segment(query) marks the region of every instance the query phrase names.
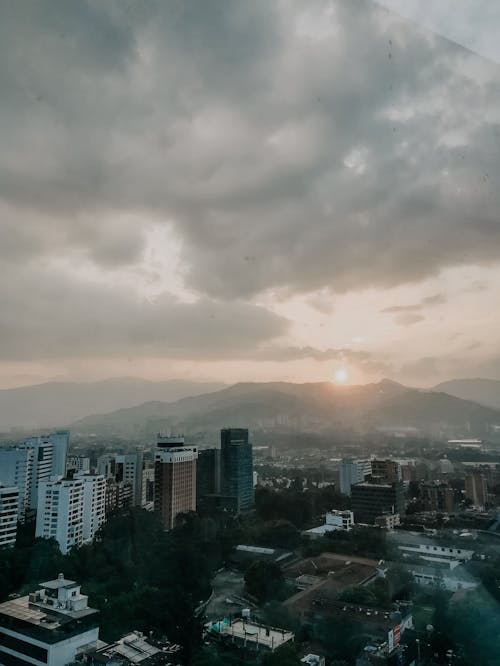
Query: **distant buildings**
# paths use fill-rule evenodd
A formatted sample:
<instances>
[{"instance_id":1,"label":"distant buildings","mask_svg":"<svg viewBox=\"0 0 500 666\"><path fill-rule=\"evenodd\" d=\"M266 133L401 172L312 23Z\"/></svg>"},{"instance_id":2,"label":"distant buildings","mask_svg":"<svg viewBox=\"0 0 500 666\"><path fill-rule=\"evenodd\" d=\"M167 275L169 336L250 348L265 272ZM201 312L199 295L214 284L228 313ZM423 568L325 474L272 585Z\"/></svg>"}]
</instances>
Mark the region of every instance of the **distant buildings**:
<instances>
[{"instance_id":1,"label":"distant buildings","mask_svg":"<svg viewBox=\"0 0 500 666\"><path fill-rule=\"evenodd\" d=\"M352 500L352 507L356 523L375 524L375 519L384 514L404 514L404 493L402 481L397 481L392 483L372 483L364 482L353 486L351 494Z\"/></svg>"},{"instance_id":2,"label":"distant buildings","mask_svg":"<svg viewBox=\"0 0 500 666\"><path fill-rule=\"evenodd\" d=\"M253 463L252 445L249 441L248 429L236 428L221 429L221 495L235 499L235 510L238 512L250 509L254 506Z\"/></svg>"},{"instance_id":3,"label":"distant buildings","mask_svg":"<svg viewBox=\"0 0 500 666\"><path fill-rule=\"evenodd\" d=\"M17 487L13 486L5 486L0 483L0 547L13 546L16 540L18 515L19 495L19 491Z\"/></svg>"},{"instance_id":4,"label":"distant buildings","mask_svg":"<svg viewBox=\"0 0 500 666\"><path fill-rule=\"evenodd\" d=\"M197 448L184 446L184 436L167 436L159 435L155 455L155 483L154 508L160 515L163 526L168 530L174 528L176 516L182 513L196 510L196 463L198 456Z\"/></svg>"},{"instance_id":5,"label":"distant buildings","mask_svg":"<svg viewBox=\"0 0 500 666\"><path fill-rule=\"evenodd\" d=\"M140 632L134 631L110 644L99 642L99 647L86 655L86 663L91 665L130 666L137 664L144 666L171 666L179 664L180 645L173 644L167 641L153 642Z\"/></svg>"},{"instance_id":6,"label":"distant buildings","mask_svg":"<svg viewBox=\"0 0 500 666\"><path fill-rule=\"evenodd\" d=\"M133 453L123 454L114 454L101 456L97 462L97 472L103 475L107 478L112 478L118 483L129 483L132 489L132 505L141 506L143 497L142 489L143 475L143 453L138 451Z\"/></svg>"},{"instance_id":7,"label":"distant buildings","mask_svg":"<svg viewBox=\"0 0 500 666\"><path fill-rule=\"evenodd\" d=\"M81 474L71 478L55 478L40 483L36 524L36 537L53 538L58 542L61 553L66 554L72 547L78 547L94 538L96 532L103 523L105 518L105 478L100 475L85 475Z\"/></svg>"},{"instance_id":8,"label":"distant buildings","mask_svg":"<svg viewBox=\"0 0 500 666\"><path fill-rule=\"evenodd\" d=\"M197 506L205 497L220 493L220 472L221 464L220 449L216 448L211 448L207 449L202 449L198 451L196 488L197 486Z\"/></svg>"},{"instance_id":9,"label":"distant buildings","mask_svg":"<svg viewBox=\"0 0 500 666\"><path fill-rule=\"evenodd\" d=\"M354 516L353 512L348 510L342 511L333 510L327 513L325 517L325 523L317 527L305 531L304 535L314 538L322 536L329 532L336 531L350 531L354 524Z\"/></svg>"},{"instance_id":10,"label":"distant buildings","mask_svg":"<svg viewBox=\"0 0 500 666\"><path fill-rule=\"evenodd\" d=\"M90 458L82 456L68 456L66 464L66 471L73 470L79 472L79 471L88 472L90 471Z\"/></svg>"},{"instance_id":11,"label":"distant buildings","mask_svg":"<svg viewBox=\"0 0 500 666\"><path fill-rule=\"evenodd\" d=\"M341 494L351 496L351 487L356 484L363 482L366 476L371 473L371 465L370 461L355 460L348 458L341 460L339 468L339 489Z\"/></svg>"},{"instance_id":12,"label":"distant buildings","mask_svg":"<svg viewBox=\"0 0 500 666\"><path fill-rule=\"evenodd\" d=\"M105 514L107 516L132 506L133 492L133 488L131 482L117 482L113 477L108 477L106 480L105 507Z\"/></svg>"},{"instance_id":13,"label":"distant buildings","mask_svg":"<svg viewBox=\"0 0 500 666\"><path fill-rule=\"evenodd\" d=\"M467 474L465 478L465 497L471 501L473 507L483 509L488 502L487 482L484 474L478 471L474 471Z\"/></svg>"},{"instance_id":14,"label":"distant buildings","mask_svg":"<svg viewBox=\"0 0 500 666\"><path fill-rule=\"evenodd\" d=\"M16 486L19 491L19 502L18 506L19 518L22 522L28 513L33 515L37 507L39 484L55 475L64 476L66 469L66 461L69 442L69 432L64 430L41 436L31 437L16 446L0 448L0 482L6 485Z\"/></svg>"},{"instance_id":15,"label":"distant buildings","mask_svg":"<svg viewBox=\"0 0 500 666\"><path fill-rule=\"evenodd\" d=\"M421 484L419 489L421 502L423 511L449 513L454 510L455 501L453 489L449 486L447 482L429 481Z\"/></svg>"},{"instance_id":16,"label":"distant buildings","mask_svg":"<svg viewBox=\"0 0 500 666\"><path fill-rule=\"evenodd\" d=\"M98 635L98 611L88 607L88 597L81 594L79 585L73 581L67 580L60 574L58 579L42 583L39 590L26 596L11 600L0 604L0 663L9 666L68 666L74 663L77 657L90 648L97 647Z\"/></svg>"},{"instance_id":17,"label":"distant buildings","mask_svg":"<svg viewBox=\"0 0 500 666\"><path fill-rule=\"evenodd\" d=\"M390 483L401 480L402 476L401 472L401 468L398 462L390 459L371 459L371 474L372 478L378 478Z\"/></svg>"}]
</instances>

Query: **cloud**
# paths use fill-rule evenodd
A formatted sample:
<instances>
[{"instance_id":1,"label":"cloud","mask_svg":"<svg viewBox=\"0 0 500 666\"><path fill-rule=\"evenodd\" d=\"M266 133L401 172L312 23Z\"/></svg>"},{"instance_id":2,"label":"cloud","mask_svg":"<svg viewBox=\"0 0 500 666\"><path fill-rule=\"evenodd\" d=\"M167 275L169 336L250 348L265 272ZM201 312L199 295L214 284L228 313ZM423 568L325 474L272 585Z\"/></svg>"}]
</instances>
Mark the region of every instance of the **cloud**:
<instances>
[{"instance_id":1,"label":"cloud","mask_svg":"<svg viewBox=\"0 0 500 666\"><path fill-rule=\"evenodd\" d=\"M409 326L424 320L426 318L420 314L414 313L402 313L394 318L395 323L402 326Z\"/></svg>"},{"instance_id":2,"label":"cloud","mask_svg":"<svg viewBox=\"0 0 500 666\"><path fill-rule=\"evenodd\" d=\"M160 357L175 359L228 359L244 357L256 350L259 346L283 335L289 326L287 320L261 307L245 303L228 304L203 297L192 303L182 302L165 292L153 301L140 298L125 288L78 282L68 275L61 281L59 273L47 271L43 279L33 273L18 271L11 283L0 283L0 301L3 305L0 327L0 360L18 360L86 357L90 358L139 356Z\"/></svg>"},{"instance_id":3,"label":"cloud","mask_svg":"<svg viewBox=\"0 0 500 666\"><path fill-rule=\"evenodd\" d=\"M5 101L1 129L6 140L0 158L0 196L30 231L16 233L11 254L50 253L54 247L82 253L98 265L111 269L140 261L147 220L168 221L181 239L187 278L193 288L214 298L246 298L274 286L306 291L330 287L338 292L368 286L389 286L422 279L452 265L499 261L500 229L497 223L499 154L490 147L499 135L498 98L500 79L496 69L444 39L426 36L369 2L306 6L301 3L234 2L180 3L173 1L129 5L117 2L52 3L46 12L35 2L5 4L0 37L0 83ZM113 222L116 212L136 211L145 217L140 229Z\"/></svg>"}]
</instances>

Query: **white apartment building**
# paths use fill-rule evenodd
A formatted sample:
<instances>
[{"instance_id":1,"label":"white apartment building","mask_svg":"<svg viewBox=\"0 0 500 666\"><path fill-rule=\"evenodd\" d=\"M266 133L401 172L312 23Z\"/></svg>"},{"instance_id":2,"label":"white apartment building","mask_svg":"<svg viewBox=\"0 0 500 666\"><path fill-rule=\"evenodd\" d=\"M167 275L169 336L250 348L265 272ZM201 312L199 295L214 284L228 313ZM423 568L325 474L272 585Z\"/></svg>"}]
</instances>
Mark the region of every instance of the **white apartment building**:
<instances>
[{"instance_id":1,"label":"white apartment building","mask_svg":"<svg viewBox=\"0 0 500 666\"><path fill-rule=\"evenodd\" d=\"M92 474L86 474L82 472L75 475L75 478L83 480L83 541L88 542L92 541L100 527L105 523L106 478L102 475Z\"/></svg>"},{"instance_id":2,"label":"white apartment building","mask_svg":"<svg viewBox=\"0 0 500 666\"><path fill-rule=\"evenodd\" d=\"M12 546L15 544L17 533L18 508L19 502L19 491L17 487L13 486L5 486L0 483L0 547Z\"/></svg>"},{"instance_id":3,"label":"white apartment building","mask_svg":"<svg viewBox=\"0 0 500 666\"><path fill-rule=\"evenodd\" d=\"M0 482L6 486L16 486L19 492L18 509L18 521L24 522L26 512L29 507L31 493L33 466L33 450L28 448L20 447L0 447Z\"/></svg>"},{"instance_id":4,"label":"white apartment building","mask_svg":"<svg viewBox=\"0 0 500 666\"><path fill-rule=\"evenodd\" d=\"M90 472L90 458L82 456L68 456L66 463L66 472L70 470L75 470L78 472Z\"/></svg>"},{"instance_id":5,"label":"white apartment building","mask_svg":"<svg viewBox=\"0 0 500 666\"><path fill-rule=\"evenodd\" d=\"M371 474L371 460L363 460L343 459L340 464L339 469L339 489L341 494L351 496L351 486L364 481L365 477Z\"/></svg>"},{"instance_id":6,"label":"white apartment building","mask_svg":"<svg viewBox=\"0 0 500 666\"><path fill-rule=\"evenodd\" d=\"M84 497L84 482L80 479L66 479L54 477L50 480L41 482L39 487L38 504L36 523L36 537L57 539L61 553L65 554L73 547L83 545L83 519Z\"/></svg>"},{"instance_id":7,"label":"white apartment building","mask_svg":"<svg viewBox=\"0 0 500 666\"><path fill-rule=\"evenodd\" d=\"M72 478L65 478L53 477L48 481L44 481L40 484L36 525L36 537L55 538L59 545L61 552L65 555L71 548L80 546L84 543L92 541L97 531L105 521L106 480L102 475L88 475L81 473Z\"/></svg>"},{"instance_id":8,"label":"white apartment building","mask_svg":"<svg viewBox=\"0 0 500 666\"><path fill-rule=\"evenodd\" d=\"M88 597L80 593L80 586L73 581L66 580L61 573L57 579L40 584L40 589L26 596L10 600L0 604L0 664L11 666L67 666L74 663L76 659L87 652L97 648L99 631L97 619L98 611L88 607Z\"/></svg>"},{"instance_id":9,"label":"white apartment building","mask_svg":"<svg viewBox=\"0 0 500 666\"><path fill-rule=\"evenodd\" d=\"M354 525L354 515L352 511L347 510L343 511L333 510L326 514L324 524L305 531L304 535L313 538L321 537L330 532L337 531L350 531Z\"/></svg>"}]
</instances>

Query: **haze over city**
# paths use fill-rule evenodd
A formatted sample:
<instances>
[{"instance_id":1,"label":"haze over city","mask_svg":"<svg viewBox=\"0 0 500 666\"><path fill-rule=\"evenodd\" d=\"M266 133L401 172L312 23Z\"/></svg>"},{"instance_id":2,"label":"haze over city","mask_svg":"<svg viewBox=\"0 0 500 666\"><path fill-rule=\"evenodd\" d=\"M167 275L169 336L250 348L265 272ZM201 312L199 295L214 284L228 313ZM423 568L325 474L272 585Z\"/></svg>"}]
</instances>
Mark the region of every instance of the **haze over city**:
<instances>
[{"instance_id":1,"label":"haze over city","mask_svg":"<svg viewBox=\"0 0 500 666\"><path fill-rule=\"evenodd\" d=\"M450 377L500 377L500 328L499 119L500 81L496 40L490 35L499 11L491 3L439 2L439 9L418 13L415 2L363 2L141 3L7 3L2 7L0 72L2 89L2 115L0 264L4 277L0 286L0 371L2 388L59 379L89 380L120 376L224 381L334 381L340 384L363 383L389 377L414 386L431 386Z\"/></svg>"}]
</instances>

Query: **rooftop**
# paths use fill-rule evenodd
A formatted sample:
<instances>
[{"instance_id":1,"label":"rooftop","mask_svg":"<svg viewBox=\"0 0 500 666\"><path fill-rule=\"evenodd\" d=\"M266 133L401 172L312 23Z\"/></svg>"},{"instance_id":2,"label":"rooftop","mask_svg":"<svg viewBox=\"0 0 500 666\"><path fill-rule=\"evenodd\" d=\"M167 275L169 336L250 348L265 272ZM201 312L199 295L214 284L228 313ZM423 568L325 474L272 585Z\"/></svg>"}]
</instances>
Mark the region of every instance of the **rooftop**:
<instances>
[{"instance_id":1,"label":"rooftop","mask_svg":"<svg viewBox=\"0 0 500 666\"><path fill-rule=\"evenodd\" d=\"M293 632L285 630L258 624L242 619L237 619L230 622L227 620L220 621L211 625L211 630L222 635L226 635L247 642L266 647L272 650L274 650L293 640L294 636Z\"/></svg>"}]
</instances>

